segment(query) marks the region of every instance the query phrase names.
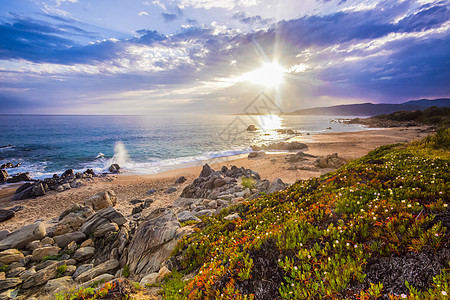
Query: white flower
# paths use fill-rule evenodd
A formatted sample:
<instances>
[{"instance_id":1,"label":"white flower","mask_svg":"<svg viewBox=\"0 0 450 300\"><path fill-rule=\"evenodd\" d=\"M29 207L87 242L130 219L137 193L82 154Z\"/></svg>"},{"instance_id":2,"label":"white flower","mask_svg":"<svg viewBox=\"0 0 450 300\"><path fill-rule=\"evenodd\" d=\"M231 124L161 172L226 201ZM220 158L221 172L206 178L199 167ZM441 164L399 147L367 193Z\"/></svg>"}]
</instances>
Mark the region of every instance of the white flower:
<instances>
[{"instance_id":1,"label":"white flower","mask_svg":"<svg viewBox=\"0 0 450 300\"><path fill-rule=\"evenodd\" d=\"M442 291L441 293L444 297L445 296L447 295L446 291Z\"/></svg>"},{"instance_id":2,"label":"white flower","mask_svg":"<svg viewBox=\"0 0 450 300\"><path fill-rule=\"evenodd\" d=\"M401 294L401 298L407 298L407 295L403 294Z\"/></svg>"}]
</instances>

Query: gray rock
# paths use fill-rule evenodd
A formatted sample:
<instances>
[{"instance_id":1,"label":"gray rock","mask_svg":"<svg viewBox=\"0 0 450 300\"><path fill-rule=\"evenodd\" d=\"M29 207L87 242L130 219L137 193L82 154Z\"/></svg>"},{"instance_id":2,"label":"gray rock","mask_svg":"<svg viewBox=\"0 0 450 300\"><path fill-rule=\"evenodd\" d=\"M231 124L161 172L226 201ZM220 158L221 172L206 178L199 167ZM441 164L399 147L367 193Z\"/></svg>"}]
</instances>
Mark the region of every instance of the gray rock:
<instances>
[{"instance_id":1,"label":"gray rock","mask_svg":"<svg viewBox=\"0 0 450 300\"><path fill-rule=\"evenodd\" d=\"M148 191L147 192L148 196L149 195L156 193L156 189L153 188Z\"/></svg>"},{"instance_id":2,"label":"gray rock","mask_svg":"<svg viewBox=\"0 0 450 300\"><path fill-rule=\"evenodd\" d=\"M25 247L28 243L34 240L40 240L45 236L46 232L44 224L41 222L37 222L32 224L25 226L7 235L4 239L0 241L0 250L3 250L13 248L21 249Z\"/></svg>"},{"instance_id":3,"label":"gray rock","mask_svg":"<svg viewBox=\"0 0 450 300\"><path fill-rule=\"evenodd\" d=\"M229 215L223 218L226 220L231 220L240 218L240 217L238 213L234 213Z\"/></svg>"},{"instance_id":4,"label":"gray rock","mask_svg":"<svg viewBox=\"0 0 450 300\"><path fill-rule=\"evenodd\" d=\"M182 223L189 221L197 221L195 222L201 221L200 219L195 216L192 212L188 211L183 211L179 213L178 212L177 217L179 222Z\"/></svg>"},{"instance_id":5,"label":"gray rock","mask_svg":"<svg viewBox=\"0 0 450 300\"><path fill-rule=\"evenodd\" d=\"M160 275L158 272L154 272L147 275L142 278L139 284L142 286L156 284L154 283L160 282Z\"/></svg>"},{"instance_id":6,"label":"gray rock","mask_svg":"<svg viewBox=\"0 0 450 300\"><path fill-rule=\"evenodd\" d=\"M48 293L52 292L58 289L58 288L71 285L73 282L71 275L49 280L44 287L44 291Z\"/></svg>"},{"instance_id":7,"label":"gray rock","mask_svg":"<svg viewBox=\"0 0 450 300\"><path fill-rule=\"evenodd\" d=\"M51 264L45 268L40 270L25 280L22 285L22 288L27 289L33 287L39 286L44 284L51 279L54 278L57 273L57 268L60 266L65 264L65 261L56 262L58 261L56 261Z\"/></svg>"},{"instance_id":8,"label":"gray rock","mask_svg":"<svg viewBox=\"0 0 450 300\"><path fill-rule=\"evenodd\" d=\"M177 188L173 187L171 187L164 192L170 194L176 192L177 190Z\"/></svg>"},{"instance_id":9,"label":"gray rock","mask_svg":"<svg viewBox=\"0 0 450 300\"><path fill-rule=\"evenodd\" d=\"M93 235L97 238L105 236L110 233L112 232L116 232L119 230L119 226L115 223L106 223L97 227L94 232Z\"/></svg>"},{"instance_id":10,"label":"gray rock","mask_svg":"<svg viewBox=\"0 0 450 300\"><path fill-rule=\"evenodd\" d=\"M26 268L24 267L16 267L14 268L13 268L7 272L7 277L19 277L25 270L26 272Z\"/></svg>"},{"instance_id":11,"label":"gray rock","mask_svg":"<svg viewBox=\"0 0 450 300\"><path fill-rule=\"evenodd\" d=\"M42 184L43 183L37 183L33 186L32 190L32 194L33 192L34 196L41 196L45 195L46 192Z\"/></svg>"},{"instance_id":12,"label":"gray rock","mask_svg":"<svg viewBox=\"0 0 450 300\"><path fill-rule=\"evenodd\" d=\"M177 184L181 184L185 182L187 180L184 176L180 176L175 182Z\"/></svg>"},{"instance_id":13,"label":"gray rock","mask_svg":"<svg viewBox=\"0 0 450 300\"><path fill-rule=\"evenodd\" d=\"M215 200L213 200L209 202L206 206L211 209L216 209L218 206L218 202Z\"/></svg>"},{"instance_id":14,"label":"gray rock","mask_svg":"<svg viewBox=\"0 0 450 300\"><path fill-rule=\"evenodd\" d=\"M85 272L91 270L93 268L93 264L81 264L76 270L72 276L73 279L75 279L80 275Z\"/></svg>"},{"instance_id":15,"label":"gray rock","mask_svg":"<svg viewBox=\"0 0 450 300\"><path fill-rule=\"evenodd\" d=\"M126 223L127 221L123 215L117 211L113 207L110 207L100 210L96 213L88 218L86 220L79 230L87 235L93 234L96 228L104 224L109 223L115 223L120 226Z\"/></svg>"},{"instance_id":16,"label":"gray rock","mask_svg":"<svg viewBox=\"0 0 450 300\"><path fill-rule=\"evenodd\" d=\"M59 252L61 249L57 246L51 246L47 247L44 247L35 249L32 254L31 260L34 261L39 261L43 259L45 257L52 256L56 256Z\"/></svg>"},{"instance_id":17,"label":"gray rock","mask_svg":"<svg viewBox=\"0 0 450 300\"><path fill-rule=\"evenodd\" d=\"M76 281L79 282L85 282L103 274L113 274L115 270L119 267L119 262L116 260L109 260L77 276Z\"/></svg>"},{"instance_id":18,"label":"gray rock","mask_svg":"<svg viewBox=\"0 0 450 300\"><path fill-rule=\"evenodd\" d=\"M265 157L267 154L263 151L259 151L255 152L252 152L248 154L248 158L256 158Z\"/></svg>"},{"instance_id":19,"label":"gray rock","mask_svg":"<svg viewBox=\"0 0 450 300\"><path fill-rule=\"evenodd\" d=\"M72 241L77 243L82 241L86 239L86 235L83 232L79 231L74 231L76 232L72 232L60 235L54 237L54 240L59 247L64 248L70 243L72 242Z\"/></svg>"},{"instance_id":20,"label":"gray rock","mask_svg":"<svg viewBox=\"0 0 450 300\"><path fill-rule=\"evenodd\" d=\"M194 213L196 217L203 216L210 216L216 213L216 211L212 209L205 209Z\"/></svg>"},{"instance_id":21,"label":"gray rock","mask_svg":"<svg viewBox=\"0 0 450 300\"><path fill-rule=\"evenodd\" d=\"M111 166L110 164L109 171L111 173L119 173L119 170L122 168L117 164L112 164Z\"/></svg>"},{"instance_id":22,"label":"gray rock","mask_svg":"<svg viewBox=\"0 0 450 300\"><path fill-rule=\"evenodd\" d=\"M276 178L270 185L267 192L268 194L273 193L278 191L283 190L287 187L287 183L286 185L280 178Z\"/></svg>"},{"instance_id":23,"label":"gray rock","mask_svg":"<svg viewBox=\"0 0 450 300\"><path fill-rule=\"evenodd\" d=\"M3 222L12 218L15 216L15 212L11 210L1 209L0 210L0 222Z\"/></svg>"},{"instance_id":24,"label":"gray rock","mask_svg":"<svg viewBox=\"0 0 450 300\"><path fill-rule=\"evenodd\" d=\"M30 268L21 273L21 275L19 276L22 281L25 281L32 276L36 274L36 271L35 266L34 266Z\"/></svg>"},{"instance_id":25,"label":"gray rock","mask_svg":"<svg viewBox=\"0 0 450 300\"><path fill-rule=\"evenodd\" d=\"M117 202L117 198L116 193L112 190L108 190L106 191L97 193L97 194L85 200L84 204L87 206L91 207L96 211L113 206L115 206Z\"/></svg>"},{"instance_id":26,"label":"gray rock","mask_svg":"<svg viewBox=\"0 0 450 300\"><path fill-rule=\"evenodd\" d=\"M238 192L234 194L236 197L244 197L245 196L244 192Z\"/></svg>"},{"instance_id":27,"label":"gray rock","mask_svg":"<svg viewBox=\"0 0 450 300\"><path fill-rule=\"evenodd\" d=\"M73 256L72 258L76 260L77 261L84 261L92 257L95 253L95 248L93 247L84 247L77 249L77 250Z\"/></svg>"},{"instance_id":28,"label":"gray rock","mask_svg":"<svg viewBox=\"0 0 450 300\"><path fill-rule=\"evenodd\" d=\"M6 236L10 234L10 231L8 230L1 230L0 233L0 240L3 240Z\"/></svg>"},{"instance_id":29,"label":"gray rock","mask_svg":"<svg viewBox=\"0 0 450 300\"><path fill-rule=\"evenodd\" d=\"M337 153L333 153L333 154L325 156L320 156L322 157L317 158L315 165L320 168L334 168L336 169L341 167L346 163L344 159L340 158L339 158Z\"/></svg>"},{"instance_id":30,"label":"gray rock","mask_svg":"<svg viewBox=\"0 0 450 300\"><path fill-rule=\"evenodd\" d=\"M29 172L25 172L27 173L19 173L6 180L9 183L15 183L23 181L30 181L33 179L29 176Z\"/></svg>"},{"instance_id":31,"label":"gray rock","mask_svg":"<svg viewBox=\"0 0 450 300\"><path fill-rule=\"evenodd\" d=\"M19 278L5 278L7 279L0 280L0 291L3 291L8 289L13 288L21 284L22 282L23 281Z\"/></svg>"},{"instance_id":32,"label":"gray rock","mask_svg":"<svg viewBox=\"0 0 450 300\"><path fill-rule=\"evenodd\" d=\"M159 208L147 216L145 221L137 229L135 234L132 239L128 248L128 256L127 260L131 273L140 274L147 274L158 270L161 263L169 257L182 232L180 230L180 223L172 210L168 208Z\"/></svg>"}]
</instances>

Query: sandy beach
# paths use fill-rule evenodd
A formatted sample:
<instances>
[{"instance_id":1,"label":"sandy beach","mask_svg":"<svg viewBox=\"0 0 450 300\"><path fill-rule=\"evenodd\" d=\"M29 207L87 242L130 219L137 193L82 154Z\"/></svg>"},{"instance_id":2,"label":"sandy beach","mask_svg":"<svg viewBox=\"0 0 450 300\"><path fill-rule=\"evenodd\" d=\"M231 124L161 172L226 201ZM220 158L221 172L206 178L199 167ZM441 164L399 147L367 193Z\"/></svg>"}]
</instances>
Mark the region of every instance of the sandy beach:
<instances>
[{"instance_id":1,"label":"sandy beach","mask_svg":"<svg viewBox=\"0 0 450 300\"><path fill-rule=\"evenodd\" d=\"M213 169L217 170L224 166L234 165L251 169L259 173L262 179L272 180L279 178L288 183L319 176L333 170L316 168L312 167L316 159L312 158L304 163L309 169L292 168L292 163L286 162L286 157L290 153L270 153L266 156L257 158L237 157L222 158L221 162L209 161L200 162L195 166L177 169L153 175L112 175L101 178L94 178L93 182L80 187L60 192L51 191L44 196L32 199L17 201L10 201L19 184L0 185L0 208L7 209L20 205L24 208L17 212L15 217L0 224L0 230L14 230L37 220L45 221L48 226L57 221L59 214L74 203L82 204L84 200L100 191L112 189L117 193L118 201L116 209L125 215L129 217L134 206L130 201L135 200L153 199L151 206L143 211L144 216L156 208L170 206L179 196L182 190L198 176L204 163L209 163ZM370 151L382 145L407 142L424 137L430 133L423 127L410 127L369 130L356 132L326 133L307 136L299 136L294 139L307 143L308 149L303 152L316 156L322 156L334 153L347 161L355 159L365 155ZM186 177L187 181L181 184L175 184L176 179L181 176ZM175 187L178 191L171 193L165 193L169 187ZM147 192L152 188L156 189L156 193L148 196Z\"/></svg>"}]
</instances>

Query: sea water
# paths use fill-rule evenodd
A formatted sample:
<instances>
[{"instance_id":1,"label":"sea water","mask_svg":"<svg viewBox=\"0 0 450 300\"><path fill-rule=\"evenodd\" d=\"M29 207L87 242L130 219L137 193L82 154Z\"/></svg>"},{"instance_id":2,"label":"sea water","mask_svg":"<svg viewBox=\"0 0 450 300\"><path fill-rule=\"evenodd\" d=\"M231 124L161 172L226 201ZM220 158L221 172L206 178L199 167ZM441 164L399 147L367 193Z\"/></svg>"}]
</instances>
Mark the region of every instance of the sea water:
<instances>
[{"instance_id":1,"label":"sea water","mask_svg":"<svg viewBox=\"0 0 450 300\"><path fill-rule=\"evenodd\" d=\"M248 153L251 145L291 139L293 134L281 133L277 129L291 129L303 133L299 138L308 139L307 133L336 132L366 130L363 126L329 122L335 118L328 116L264 116L234 115L194 115L172 116L81 116L59 115L0 115L0 165L7 162L21 163L21 167L7 170L11 174L22 172L30 172L33 178L44 178L56 173L60 174L68 168L81 172L91 167L96 173L106 171L111 163L117 163L129 174L153 174L188 163L198 162L210 159ZM246 132L246 127L251 124L255 125L260 129L255 132Z\"/></svg>"}]
</instances>

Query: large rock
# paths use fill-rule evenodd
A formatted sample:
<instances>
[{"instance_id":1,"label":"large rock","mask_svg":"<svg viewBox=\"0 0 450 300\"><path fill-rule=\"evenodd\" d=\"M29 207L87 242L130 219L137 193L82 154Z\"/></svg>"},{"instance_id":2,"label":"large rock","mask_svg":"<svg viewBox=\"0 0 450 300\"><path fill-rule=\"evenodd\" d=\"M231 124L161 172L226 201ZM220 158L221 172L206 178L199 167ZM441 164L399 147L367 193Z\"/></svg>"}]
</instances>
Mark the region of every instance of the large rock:
<instances>
[{"instance_id":1,"label":"large rock","mask_svg":"<svg viewBox=\"0 0 450 300\"><path fill-rule=\"evenodd\" d=\"M3 222L12 218L15 216L15 212L11 210L1 209L0 210L0 222Z\"/></svg>"},{"instance_id":2,"label":"large rock","mask_svg":"<svg viewBox=\"0 0 450 300\"><path fill-rule=\"evenodd\" d=\"M339 158L337 153L335 153L317 158L316 162L316 166L322 168L334 168L336 169L341 167L346 163L344 159L340 158Z\"/></svg>"},{"instance_id":3,"label":"large rock","mask_svg":"<svg viewBox=\"0 0 450 300\"><path fill-rule=\"evenodd\" d=\"M19 173L15 175L10 178L7 179L7 182L10 183L15 183L23 181L31 181L32 179L29 175L29 173L27 172L25 173Z\"/></svg>"},{"instance_id":4,"label":"large rock","mask_svg":"<svg viewBox=\"0 0 450 300\"><path fill-rule=\"evenodd\" d=\"M115 277L114 275L108 274L103 274L98 276L97 276L90 280L83 283L84 284L79 285L79 287L83 289L91 286L96 283L101 282L105 283L108 282L112 281Z\"/></svg>"},{"instance_id":5,"label":"large rock","mask_svg":"<svg viewBox=\"0 0 450 300\"><path fill-rule=\"evenodd\" d=\"M127 263L130 269L131 273L140 274L147 274L159 270L161 263L169 257L171 252L175 246L177 242L186 232L182 230L176 216L172 210L167 208L159 208L152 212L146 219L137 229L135 234L132 239L128 248L128 254Z\"/></svg>"},{"instance_id":6,"label":"large rock","mask_svg":"<svg viewBox=\"0 0 450 300\"><path fill-rule=\"evenodd\" d=\"M76 270L72 276L73 279L75 279L80 275L92 269L93 268L93 264L81 264Z\"/></svg>"},{"instance_id":7,"label":"large rock","mask_svg":"<svg viewBox=\"0 0 450 300\"><path fill-rule=\"evenodd\" d=\"M119 173L121 168L118 164L112 164L111 166L110 164L109 171L111 173Z\"/></svg>"},{"instance_id":8,"label":"large rock","mask_svg":"<svg viewBox=\"0 0 450 300\"><path fill-rule=\"evenodd\" d=\"M40 270L34 274L30 276L25 280L24 281L22 285L22 288L26 289L42 285L48 282L48 281L56 276L58 267L63 265L66 264L66 261L61 261L59 262L55 261L51 263L46 267Z\"/></svg>"},{"instance_id":9,"label":"large rock","mask_svg":"<svg viewBox=\"0 0 450 300\"><path fill-rule=\"evenodd\" d=\"M119 230L119 226L115 223L106 223L101 225L96 228L93 234L95 238L103 237L112 232L116 232Z\"/></svg>"},{"instance_id":10,"label":"large rock","mask_svg":"<svg viewBox=\"0 0 450 300\"><path fill-rule=\"evenodd\" d=\"M21 249L25 247L29 242L42 239L46 234L45 225L41 222L37 222L32 224L25 226L7 235L4 239L0 241L0 250L3 250L13 248Z\"/></svg>"},{"instance_id":11,"label":"large rock","mask_svg":"<svg viewBox=\"0 0 450 300\"><path fill-rule=\"evenodd\" d=\"M273 193L278 191L283 190L287 187L287 183L286 185L280 178L278 178L274 180L275 181L271 183L268 189L267 193Z\"/></svg>"},{"instance_id":12,"label":"large rock","mask_svg":"<svg viewBox=\"0 0 450 300\"><path fill-rule=\"evenodd\" d=\"M114 272L119 266L119 262L116 260L109 260L105 262L83 273L79 275L76 279L79 282L85 282L103 274L114 274Z\"/></svg>"},{"instance_id":13,"label":"large rock","mask_svg":"<svg viewBox=\"0 0 450 300\"><path fill-rule=\"evenodd\" d=\"M9 176L6 170L0 170L0 183L2 183L6 182Z\"/></svg>"},{"instance_id":14,"label":"large rock","mask_svg":"<svg viewBox=\"0 0 450 300\"><path fill-rule=\"evenodd\" d=\"M256 131L259 129L254 125L249 125L246 130L249 131Z\"/></svg>"},{"instance_id":15,"label":"large rock","mask_svg":"<svg viewBox=\"0 0 450 300\"><path fill-rule=\"evenodd\" d=\"M112 190L108 190L106 191L97 193L97 194L85 200L84 204L87 206L91 207L96 211L103 209L108 207L115 206L117 202L117 198L116 193Z\"/></svg>"},{"instance_id":16,"label":"large rock","mask_svg":"<svg viewBox=\"0 0 450 300\"><path fill-rule=\"evenodd\" d=\"M195 216L192 212L188 211L183 211L179 213L178 212L177 217L179 222L182 223L189 221L194 221L198 222L201 221L200 219Z\"/></svg>"},{"instance_id":17,"label":"large rock","mask_svg":"<svg viewBox=\"0 0 450 300\"><path fill-rule=\"evenodd\" d=\"M23 253L16 249L8 249L1 252L0 253L0 263L6 265L8 265L14 262L18 262L21 258L25 258L24 257Z\"/></svg>"},{"instance_id":18,"label":"large rock","mask_svg":"<svg viewBox=\"0 0 450 300\"><path fill-rule=\"evenodd\" d=\"M268 150L287 150L285 151L295 150L306 149L307 145L303 143L296 141L292 141L294 142L280 142L272 143L268 145L264 145L260 146L252 145L251 147L253 151Z\"/></svg>"},{"instance_id":19,"label":"large rock","mask_svg":"<svg viewBox=\"0 0 450 300\"><path fill-rule=\"evenodd\" d=\"M59 235L54 237L54 240L59 247L64 248L70 243L73 242L77 243L86 239L86 235L84 233L79 231L74 231L76 232L65 233L67 234Z\"/></svg>"},{"instance_id":20,"label":"large rock","mask_svg":"<svg viewBox=\"0 0 450 300\"><path fill-rule=\"evenodd\" d=\"M77 249L74 255L73 254L73 259L75 259L77 261L84 261L94 256L95 252L95 248L93 247L84 247Z\"/></svg>"},{"instance_id":21,"label":"large rock","mask_svg":"<svg viewBox=\"0 0 450 300\"><path fill-rule=\"evenodd\" d=\"M109 207L98 211L98 212L86 219L86 220L79 230L87 235L93 234L96 229L100 226L104 224L111 223L115 223L120 226L126 223L127 221L123 215L117 211L113 207Z\"/></svg>"},{"instance_id":22,"label":"large rock","mask_svg":"<svg viewBox=\"0 0 450 300\"><path fill-rule=\"evenodd\" d=\"M19 278L5 278L7 279L0 280L0 291L1 291L16 287L17 286L22 283L22 280Z\"/></svg>"},{"instance_id":23,"label":"large rock","mask_svg":"<svg viewBox=\"0 0 450 300\"><path fill-rule=\"evenodd\" d=\"M56 225L53 233L55 236L73 232L78 231L81 226L88 217L92 216L95 212L91 207L78 205L79 204L74 204L63 212L60 216L58 224Z\"/></svg>"},{"instance_id":24,"label":"large rock","mask_svg":"<svg viewBox=\"0 0 450 300\"><path fill-rule=\"evenodd\" d=\"M43 247L35 249L32 253L31 261L39 261L43 259L44 257L55 256L58 254L61 249L57 246L52 246L48 247Z\"/></svg>"},{"instance_id":25,"label":"large rock","mask_svg":"<svg viewBox=\"0 0 450 300\"><path fill-rule=\"evenodd\" d=\"M47 292L52 292L58 289L58 288L68 286L72 284L73 282L71 275L49 280L45 286L44 285L44 290Z\"/></svg>"}]
</instances>

